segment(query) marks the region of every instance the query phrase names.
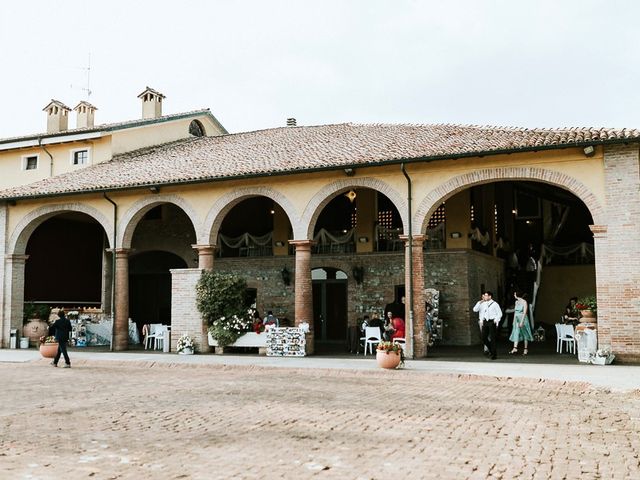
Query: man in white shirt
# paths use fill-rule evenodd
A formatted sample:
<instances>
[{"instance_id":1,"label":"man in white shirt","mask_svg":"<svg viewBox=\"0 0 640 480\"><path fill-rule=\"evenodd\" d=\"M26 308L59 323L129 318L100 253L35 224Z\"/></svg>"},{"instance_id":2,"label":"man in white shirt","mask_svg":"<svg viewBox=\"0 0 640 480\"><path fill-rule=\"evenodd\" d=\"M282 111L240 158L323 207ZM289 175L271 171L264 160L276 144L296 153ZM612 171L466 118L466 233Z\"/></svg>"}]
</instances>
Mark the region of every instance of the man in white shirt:
<instances>
[{"instance_id":1,"label":"man in white shirt","mask_svg":"<svg viewBox=\"0 0 640 480\"><path fill-rule=\"evenodd\" d=\"M497 358L496 342L497 334L497 327L499 324L502 316L502 312L499 305L492 298L492 292L487 291L482 294L481 300L479 300L473 308L473 311L479 313L483 343L489 351L492 361Z\"/></svg>"}]
</instances>

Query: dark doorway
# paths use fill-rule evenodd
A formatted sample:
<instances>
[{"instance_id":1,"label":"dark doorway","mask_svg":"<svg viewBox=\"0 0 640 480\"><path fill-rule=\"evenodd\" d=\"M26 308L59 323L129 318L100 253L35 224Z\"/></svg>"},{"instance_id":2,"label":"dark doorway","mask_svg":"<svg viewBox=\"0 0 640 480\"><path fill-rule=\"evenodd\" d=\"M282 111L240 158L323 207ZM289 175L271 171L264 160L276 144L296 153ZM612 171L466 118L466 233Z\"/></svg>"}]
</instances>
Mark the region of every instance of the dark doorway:
<instances>
[{"instance_id":1,"label":"dark doorway","mask_svg":"<svg viewBox=\"0 0 640 480\"><path fill-rule=\"evenodd\" d=\"M340 270L329 268L320 268L312 270L312 279L315 345L317 353L328 352L333 352L344 348L347 328L347 275Z\"/></svg>"},{"instance_id":2,"label":"dark doorway","mask_svg":"<svg viewBox=\"0 0 640 480\"><path fill-rule=\"evenodd\" d=\"M171 325L171 276L170 269L186 268L188 264L180 257L170 252L152 251L141 253L130 258L129 266L130 271L129 284L130 304L129 305L130 315L140 330L144 324L159 323Z\"/></svg>"}]
</instances>

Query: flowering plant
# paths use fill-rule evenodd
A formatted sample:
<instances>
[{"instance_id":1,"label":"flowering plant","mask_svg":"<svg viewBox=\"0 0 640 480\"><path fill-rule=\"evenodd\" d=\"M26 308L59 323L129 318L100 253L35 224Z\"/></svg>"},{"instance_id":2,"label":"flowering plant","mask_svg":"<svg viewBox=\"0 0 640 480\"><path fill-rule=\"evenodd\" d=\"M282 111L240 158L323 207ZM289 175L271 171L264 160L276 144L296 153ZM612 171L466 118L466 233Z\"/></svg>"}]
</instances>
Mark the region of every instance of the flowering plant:
<instances>
[{"instance_id":1,"label":"flowering plant","mask_svg":"<svg viewBox=\"0 0 640 480\"><path fill-rule=\"evenodd\" d=\"M400 355L400 362L399 366L403 366L405 361L404 350L400 344L388 341L383 341L377 344L376 350L380 352L386 352L387 354L391 353L395 353Z\"/></svg>"},{"instance_id":2,"label":"flowering plant","mask_svg":"<svg viewBox=\"0 0 640 480\"><path fill-rule=\"evenodd\" d=\"M604 347L597 350L595 355L598 357L609 357L611 354L612 353L610 348L608 347Z\"/></svg>"},{"instance_id":3,"label":"flowering plant","mask_svg":"<svg viewBox=\"0 0 640 480\"><path fill-rule=\"evenodd\" d=\"M579 298L574 306L578 310L590 310L594 312L598 311L597 310L597 302L596 297L592 295L593 296L587 296Z\"/></svg>"},{"instance_id":4,"label":"flowering plant","mask_svg":"<svg viewBox=\"0 0 640 480\"><path fill-rule=\"evenodd\" d=\"M190 349L192 352L194 349L194 344L193 340L190 336L185 333L178 339L177 344L177 351L178 353L182 353L185 349Z\"/></svg>"},{"instance_id":5,"label":"flowering plant","mask_svg":"<svg viewBox=\"0 0 640 480\"><path fill-rule=\"evenodd\" d=\"M39 339L40 344L54 344L58 343L57 339L53 336L41 336Z\"/></svg>"},{"instance_id":6,"label":"flowering plant","mask_svg":"<svg viewBox=\"0 0 640 480\"><path fill-rule=\"evenodd\" d=\"M253 326L253 317L240 317L236 315L234 315L227 317L223 316L213 322L209 329L209 331L220 347L223 347L234 343L242 334L251 330Z\"/></svg>"}]
</instances>

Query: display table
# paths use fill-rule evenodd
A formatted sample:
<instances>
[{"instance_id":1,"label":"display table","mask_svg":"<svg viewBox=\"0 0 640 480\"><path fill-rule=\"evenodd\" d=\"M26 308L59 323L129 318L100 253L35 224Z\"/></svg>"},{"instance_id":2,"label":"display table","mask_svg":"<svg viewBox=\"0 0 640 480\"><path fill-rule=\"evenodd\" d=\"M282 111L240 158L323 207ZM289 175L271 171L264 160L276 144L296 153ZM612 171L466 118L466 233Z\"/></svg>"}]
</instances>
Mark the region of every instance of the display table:
<instances>
[{"instance_id":1,"label":"display table","mask_svg":"<svg viewBox=\"0 0 640 480\"><path fill-rule=\"evenodd\" d=\"M597 350L597 324L593 323L581 323L576 326L575 333L575 337L577 342L578 360L581 362L589 363Z\"/></svg>"},{"instance_id":2,"label":"display table","mask_svg":"<svg viewBox=\"0 0 640 480\"><path fill-rule=\"evenodd\" d=\"M87 346L94 346L109 345L111 340L112 328L112 324L111 320L107 320L97 323L87 322L78 326L78 333L84 330ZM128 327L129 339L128 344L139 344L140 340L138 330L136 324L130 320ZM76 338L81 338L81 336L77 336Z\"/></svg>"},{"instance_id":3,"label":"display table","mask_svg":"<svg viewBox=\"0 0 640 480\"><path fill-rule=\"evenodd\" d=\"M267 356L305 356L306 352L306 337L304 329L297 327L280 327L267 330L267 335L266 352Z\"/></svg>"}]
</instances>

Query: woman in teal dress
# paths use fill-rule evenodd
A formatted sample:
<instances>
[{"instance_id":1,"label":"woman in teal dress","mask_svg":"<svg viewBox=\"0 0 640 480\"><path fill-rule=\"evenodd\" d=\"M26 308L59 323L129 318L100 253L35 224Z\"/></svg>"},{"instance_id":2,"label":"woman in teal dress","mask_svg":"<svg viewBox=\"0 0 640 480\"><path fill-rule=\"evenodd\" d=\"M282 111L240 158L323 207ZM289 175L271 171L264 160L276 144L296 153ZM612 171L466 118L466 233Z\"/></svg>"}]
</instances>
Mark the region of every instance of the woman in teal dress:
<instances>
[{"instance_id":1,"label":"woman in teal dress","mask_svg":"<svg viewBox=\"0 0 640 480\"><path fill-rule=\"evenodd\" d=\"M515 302L515 308L513 326L509 340L515 343L509 354L518 354L518 343L522 340L524 344L523 356L528 354L528 342L533 340L528 314L528 305L526 301L522 296L522 292L518 291L514 292Z\"/></svg>"}]
</instances>

